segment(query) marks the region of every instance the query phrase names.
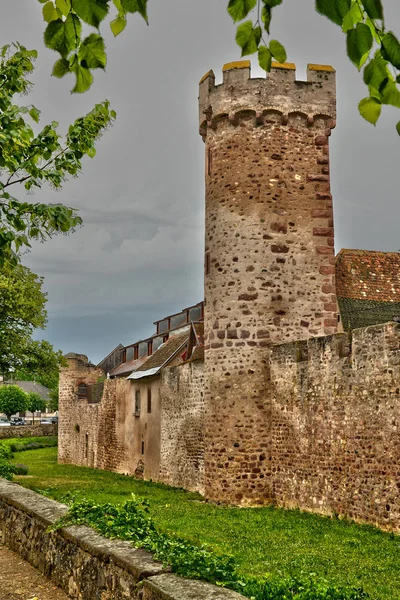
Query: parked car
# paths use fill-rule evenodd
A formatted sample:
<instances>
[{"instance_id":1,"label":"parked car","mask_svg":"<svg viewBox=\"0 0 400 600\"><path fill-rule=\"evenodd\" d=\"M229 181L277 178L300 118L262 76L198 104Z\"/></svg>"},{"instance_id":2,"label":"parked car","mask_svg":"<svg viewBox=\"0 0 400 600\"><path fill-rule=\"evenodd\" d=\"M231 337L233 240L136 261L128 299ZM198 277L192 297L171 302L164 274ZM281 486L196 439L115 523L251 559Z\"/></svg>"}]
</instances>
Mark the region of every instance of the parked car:
<instances>
[{"instance_id":1,"label":"parked car","mask_svg":"<svg viewBox=\"0 0 400 600\"><path fill-rule=\"evenodd\" d=\"M58 416L53 416L55 417L51 417L51 422L54 424L58 424Z\"/></svg>"},{"instance_id":2,"label":"parked car","mask_svg":"<svg viewBox=\"0 0 400 600\"><path fill-rule=\"evenodd\" d=\"M0 427L7 427L11 426L11 425L10 421L6 418L4 417L0 417Z\"/></svg>"},{"instance_id":3,"label":"parked car","mask_svg":"<svg viewBox=\"0 0 400 600\"><path fill-rule=\"evenodd\" d=\"M40 420L41 424L53 424L53 423L52 419L48 418L44 418Z\"/></svg>"},{"instance_id":4,"label":"parked car","mask_svg":"<svg viewBox=\"0 0 400 600\"><path fill-rule=\"evenodd\" d=\"M26 425L26 422L24 418L20 417L13 417L10 422L12 426L22 426Z\"/></svg>"}]
</instances>

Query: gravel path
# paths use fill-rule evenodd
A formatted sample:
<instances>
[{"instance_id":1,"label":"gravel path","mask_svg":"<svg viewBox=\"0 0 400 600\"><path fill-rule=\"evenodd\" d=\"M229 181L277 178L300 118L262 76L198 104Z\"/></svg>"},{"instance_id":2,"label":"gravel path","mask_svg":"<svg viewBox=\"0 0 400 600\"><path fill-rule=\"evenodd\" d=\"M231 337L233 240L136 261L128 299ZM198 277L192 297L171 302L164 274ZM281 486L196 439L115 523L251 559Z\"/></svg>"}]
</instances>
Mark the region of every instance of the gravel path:
<instances>
[{"instance_id":1,"label":"gravel path","mask_svg":"<svg viewBox=\"0 0 400 600\"><path fill-rule=\"evenodd\" d=\"M0 546L0 600L68 600L68 596L28 563L4 546Z\"/></svg>"}]
</instances>

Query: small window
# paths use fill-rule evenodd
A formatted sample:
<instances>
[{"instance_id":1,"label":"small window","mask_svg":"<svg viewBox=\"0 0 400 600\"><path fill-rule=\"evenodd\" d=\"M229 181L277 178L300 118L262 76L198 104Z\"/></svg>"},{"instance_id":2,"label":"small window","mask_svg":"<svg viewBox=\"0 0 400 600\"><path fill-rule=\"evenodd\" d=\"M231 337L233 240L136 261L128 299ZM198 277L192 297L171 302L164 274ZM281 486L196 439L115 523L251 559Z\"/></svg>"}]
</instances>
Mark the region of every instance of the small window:
<instances>
[{"instance_id":1,"label":"small window","mask_svg":"<svg viewBox=\"0 0 400 600\"><path fill-rule=\"evenodd\" d=\"M189 320L191 321L195 321L201 318L201 306L198 306L191 309L190 308L189 316Z\"/></svg>"},{"instance_id":2,"label":"small window","mask_svg":"<svg viewBox=\"0 0 400 600\"><path fill-rule=\"evenodd\" d=\"M141 404L140 390L136 390L135 393L135 416L140 416Z\"/></svg>"},{"instance_id":3,"label":"small window","mask_svg":"<svg viewBox=\"0 0 400 600\"><path fill-rule=\"evenodd\" d=\"M209 252L206 252L205 259L205 274L208 275L209 275L210 271L210 257Z\"/></svg>"},{"instance_id":4,"label":"small window","mask_svg":"<svg viewBox=\"0 0 400 600\"><path fill-rule=\"evenodd\" d=\"M86 398L87 396L87 385L84 383L82 383L78 385L78 398Z\"/></svg>"},{"instance_id":5,"label":"small window","mask_svg":"<svg viewBox=\"0 0 400 600\"><path fill-rule=\"evenodd\" d=\"M142 441L141 444L141 454L144 455L144 441Z\"/></svg>"},{"instance_id":6,"label":"small window","mask_svg":"<svg viewBox=\"0 0 400 600\"><path fill-rule=\"evenodd\" d=\"M147 391L147 412L150 413L151 413L151 388L148 388Z\"/></svg>"},{"instance_id":7,"label":"small window","mask_svg":"<svg viewBox=\"0 0 400 600\"><path fill-rule=\"evenodd\" d=\"M140 342L138 348L139 348L138 351L139 358L143 356L147 355L148 347L148 346L147 342Z\"/></svg>"},{"instance_id":8,"label":"small window","mask_svg":"<svg viewBox=\"0 0 400 600\"><path fill-rule=\"evenodd\" d=\"M212 152L211 148L208 148L207 159L207 173L209 177L212 173Z\"/></svg>"},{"instance_id":9,"label":"small window","mask_svg":"<svg viewBox=\"0 0 400 600\"><path fill-rule=\"evenodd\" d=\"M89 436L88 432L86 432L85 437L85 456L86 460L88 458L89 440Z\"/></svg>"},{"instance_id":10,"label":"small window","mask_svg":"<svg viewBox=\"0 0 400 600\"><path fill-rule=\"evenodd\" d=\"M126 349L126 361L130 361L131 360L134 358L134 348L131 346Z\"/></svg>"}]
</instances>

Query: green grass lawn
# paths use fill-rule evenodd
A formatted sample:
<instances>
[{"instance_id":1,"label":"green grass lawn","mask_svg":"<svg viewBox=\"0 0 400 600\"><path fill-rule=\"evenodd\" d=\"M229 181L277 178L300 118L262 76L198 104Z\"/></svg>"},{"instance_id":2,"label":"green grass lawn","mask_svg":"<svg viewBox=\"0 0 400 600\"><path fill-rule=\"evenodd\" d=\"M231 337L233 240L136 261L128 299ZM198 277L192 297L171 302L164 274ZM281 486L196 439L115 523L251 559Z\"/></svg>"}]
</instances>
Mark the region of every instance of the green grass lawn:
<instances>
[{"instance_id":1,"label":"green grass lawn","mask_svg":"<svg viewBox=\"0 0 400 600\"><path fill-rule=\"evenodd\" d=\"M334 584L342 586L361 586L375 599L400 600L400 536L382 532L375 528L292 510L284 510L271 507L250 509L217 506L203 502L200 495L158 484L135 480L134 478L89 468L57 464L57 448L44 448L20 452L15 455L15 462L26 464L30 468L28 477L19 476L14 479L24 486L36 491L43 491L52 498L59 500L68 492L78 492L79 496L102 502L120 503L129 498L132 492L146 498L150 504L150 512L160 530L175 533L193 542L204 543L215 549L234 555L242 573L258 575L269 573L303 577L309 573L314 573Z\"/></svg>"}]
</instances>

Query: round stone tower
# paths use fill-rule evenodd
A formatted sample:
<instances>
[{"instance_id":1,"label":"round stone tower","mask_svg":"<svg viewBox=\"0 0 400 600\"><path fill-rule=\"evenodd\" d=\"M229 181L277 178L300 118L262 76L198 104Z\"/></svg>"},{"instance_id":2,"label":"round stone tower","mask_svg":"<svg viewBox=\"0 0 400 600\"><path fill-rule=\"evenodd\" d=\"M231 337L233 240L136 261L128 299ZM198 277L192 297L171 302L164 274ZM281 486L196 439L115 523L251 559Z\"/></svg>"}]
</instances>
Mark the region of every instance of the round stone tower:
<instances>
[{"instance_id":1,"label":"round stone tower","mask_svg":"<svg viewBox=\"0 0 400 600\"><path fill-rule=\"evenodd\" d=\"M223 66L223 84L216 85L212 70L201 79L199 102L200 132L205 142L206 156L205 323L205 351L206 423L205 467L206 496L210 499L238 504L263 503L273 500L269 469L268 351L271 344L330 334L337 332L337 310L334 276L334 247L332 203L329 178L329 136L335 124L335 70L328 66L308 65L307 82L295 81L295 65L274 63L271 72L266 79L250 79L250 61L240 61Z\"/></svg>"}]
</instances>

